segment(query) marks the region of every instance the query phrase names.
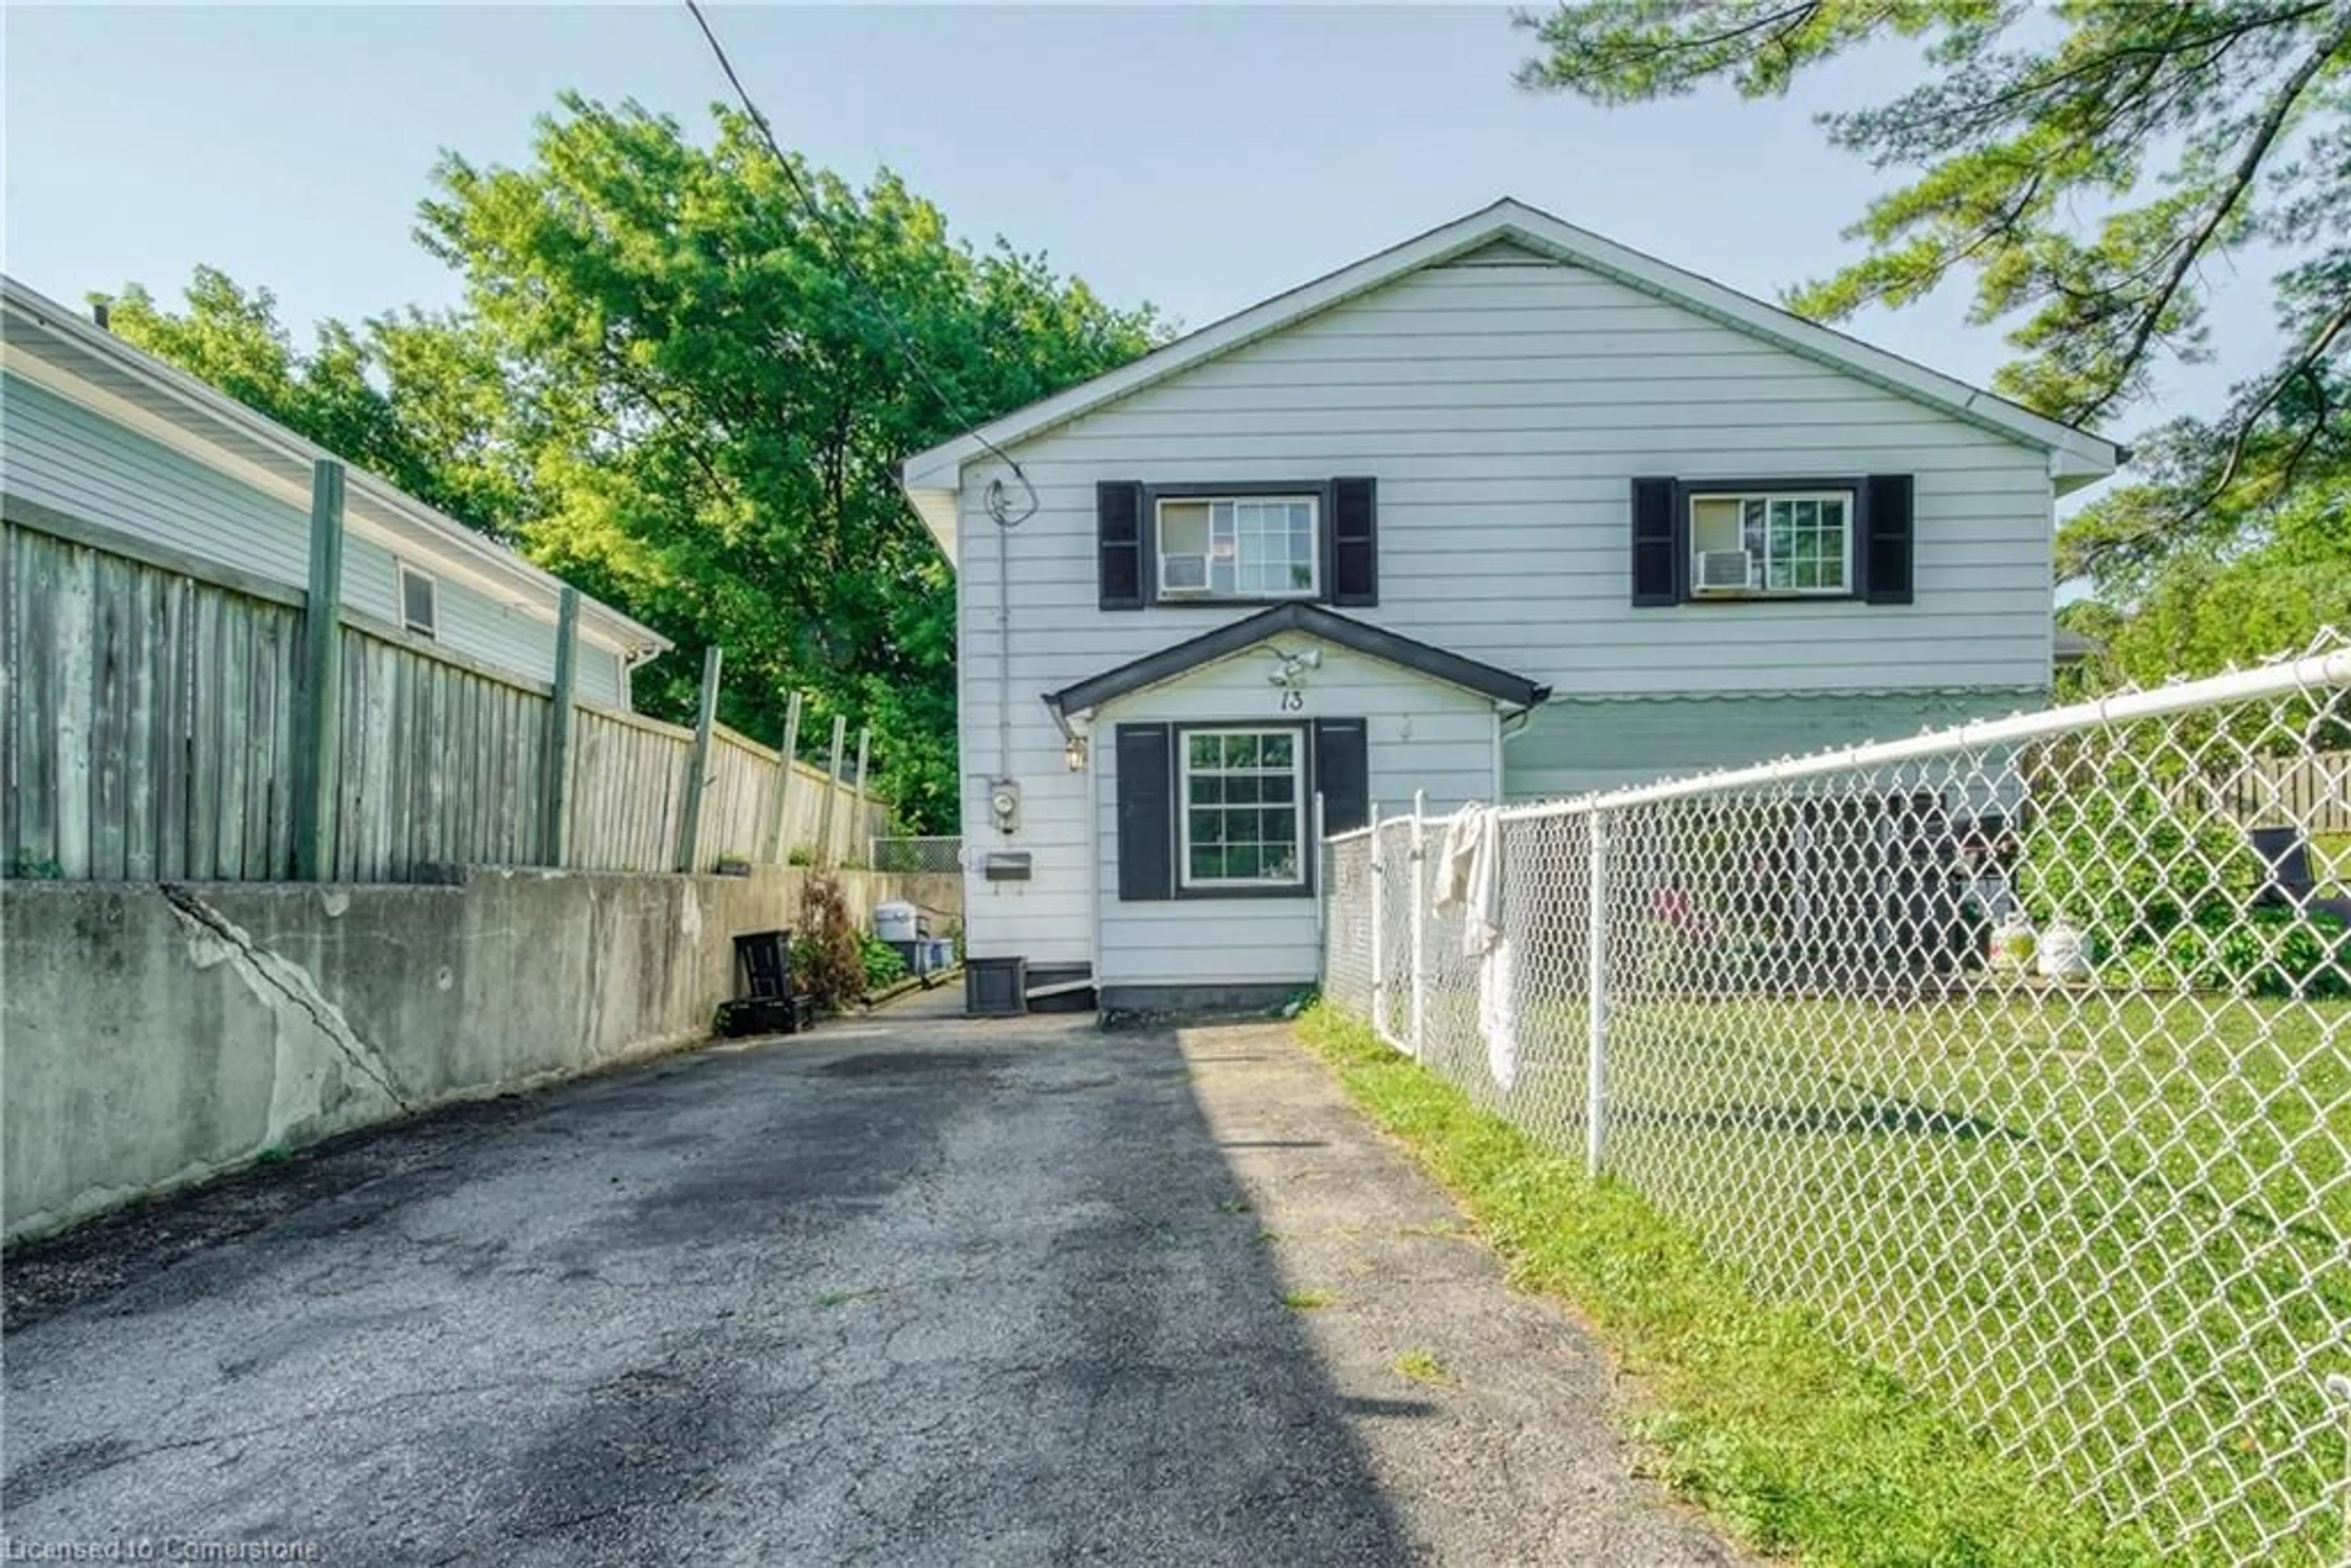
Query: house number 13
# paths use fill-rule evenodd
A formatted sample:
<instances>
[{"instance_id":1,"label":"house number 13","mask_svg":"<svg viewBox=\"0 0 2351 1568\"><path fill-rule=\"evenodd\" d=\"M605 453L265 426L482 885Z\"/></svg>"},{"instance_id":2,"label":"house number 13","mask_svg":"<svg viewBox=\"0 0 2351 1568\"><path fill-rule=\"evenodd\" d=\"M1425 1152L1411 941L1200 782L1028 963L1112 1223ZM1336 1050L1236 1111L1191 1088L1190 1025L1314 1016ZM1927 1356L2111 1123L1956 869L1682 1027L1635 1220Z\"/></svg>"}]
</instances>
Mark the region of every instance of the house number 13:
<instances>
[{"instance_id":1,"label":"house number 13","mask_svg":"<svg viewBox=\"0 0 2351 1568\"><path fill-rule=\"evenodd\" d=\"M1303 693L1297 690L1292 689L1281 691L1280 697L1280 712L1293 712L1303 711Z\"/></svg>"}]
</instances>

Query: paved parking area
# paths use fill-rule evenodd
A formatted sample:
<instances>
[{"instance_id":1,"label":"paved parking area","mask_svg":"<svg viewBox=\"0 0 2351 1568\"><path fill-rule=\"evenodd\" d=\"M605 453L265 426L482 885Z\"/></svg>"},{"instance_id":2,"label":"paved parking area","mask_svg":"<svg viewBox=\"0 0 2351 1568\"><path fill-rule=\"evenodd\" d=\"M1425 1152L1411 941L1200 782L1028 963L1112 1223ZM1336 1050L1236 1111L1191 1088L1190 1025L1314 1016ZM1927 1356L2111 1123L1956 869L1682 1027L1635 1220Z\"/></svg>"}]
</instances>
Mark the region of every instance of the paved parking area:
<instances>
[{"instance_id":1,"label":"paved parking area","mask_svg":"<svg viewBox=\"0 0 2351 1568\"><path fill-rule=\"evenodd\" d=\"M1279 1025L1102 1035L1086 1019L962 1021L942 994L799 1040L717 1048L540 1094L459 1109L351 1140L8 1259L4 1499L11 1550L61 1541L294 1543L329 1563L1714 1563L1739 1560L1707 1525L1636 1478L1608 1415L1609 1368L1569 1319L1505 1291L1492 1257L1461 1233L1451 1204L1358 1118Z\"/></svg>"}]
</instances>

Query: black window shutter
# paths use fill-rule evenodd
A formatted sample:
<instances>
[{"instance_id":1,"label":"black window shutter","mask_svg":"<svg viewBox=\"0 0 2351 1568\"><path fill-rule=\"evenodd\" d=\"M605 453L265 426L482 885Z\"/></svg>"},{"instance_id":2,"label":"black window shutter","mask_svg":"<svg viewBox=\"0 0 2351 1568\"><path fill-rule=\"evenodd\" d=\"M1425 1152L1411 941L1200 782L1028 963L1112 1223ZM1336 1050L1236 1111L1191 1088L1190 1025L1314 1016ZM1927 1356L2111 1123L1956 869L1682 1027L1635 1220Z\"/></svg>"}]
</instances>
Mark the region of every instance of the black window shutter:
<instances>
[{"instance_id":1,"label":"black window shutter","mask_svg":"<svg viewBox=\"0 0 2351 1568\"><path fill-rule=\"evenodd\" d=\"M1097 485L1098 546L1101 608L1104 610L1140 610L1145 603L1147 557L1142 485L1130 481L1103 481Z\"/></svg>"},{"instance_id":2,"label":"black window shutter","mask_svg":"<svg viewBox=\"0 0 2351 1568\"><path fill-rule=\"evenodd\" d=\"M1908 475L1885 475L1867 477L1863 512L1865 537L1861 552L1861 591L1870 603L1906 604L1913 601L1914 541L1913 477Z\"/></svg>"},{"instance_id":3,"label":"black window shutter","mask_svg":"<svg viewBox=\"0 0 2351 1568\"><path fill-rule=\"evenodd\" d=\"M1314 778L1322 803L1322 831L1325 835L1353 831L1366 825L1369 810L1367 726L1364 719L1324 719L1314 725Z\"/></svg>"},{"instance_id":4,"label":"black window shutter","mask_svg":"<svg viewBox=\"0 0 2351 1568\"><path fill-rule=\"evenodd\" d=\"M1635 477L1631 486L1631 603L1635 607L1669 606L1679 602L1685 576L1683 542L1685 532L1676 502L1677 485L1671 477Z\"/></svg>"},{"instance_id":5,"label":"black window shutter","mask_svg":"<svg viewBox=\"0 0 2351 1568\"><path fill-rule=\"evenodd\" d=\"M1173 896L1173 763L1170 726L1165 724L1121 725L1116 727L1118 891L1121 901L1165 901Z\"/></svg>"},{"instance_id":6,"label":"black window shutter","mask_svg":"<svg viewBox=\"0 0 2351 1568\"><path fill-rule=\"evenodd\" d=\"M1334 605L1371 607L1378 604L1376 518L1376 481L1370 477L1341 477L1332 482L1328 601Z\"/></svg>"}]
</instances>

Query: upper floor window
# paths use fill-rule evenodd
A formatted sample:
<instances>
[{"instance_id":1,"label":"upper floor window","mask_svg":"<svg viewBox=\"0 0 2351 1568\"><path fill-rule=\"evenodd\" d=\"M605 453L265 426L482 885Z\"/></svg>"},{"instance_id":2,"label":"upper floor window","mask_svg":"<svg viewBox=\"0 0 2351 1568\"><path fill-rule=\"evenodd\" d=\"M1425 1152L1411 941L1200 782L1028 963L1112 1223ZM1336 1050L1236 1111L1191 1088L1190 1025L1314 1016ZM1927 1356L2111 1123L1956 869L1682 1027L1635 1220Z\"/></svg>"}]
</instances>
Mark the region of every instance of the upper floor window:
<instances>
[{"instance_id":1,"label":"upper floor window","mask_svg":"<svg viewBox=\"0 0 2351 1568\"><path fill-rule=\"evenodd\" d=\"M434 579L401 562L396 570L400 611L402 627L410 632L429 638L437 637L437 585Z\"/></svg>"},{"instance_id":2,"label":"upper floor window","mask_svg":"<svg viewBox=\"0 0 2351 1568\"><path fill-rule=\"evenodd\" d=\"M1314 597L1321 588L1318 552L1320 497L1310 496L1165 497L1156 502L1157 586L1163 599Z\"/></svg>"},{"instance_id":3,"label":"upper floor window","mask_svg":"<svg viewBox=\"0 0 2351 1568\"><path fill-rule=\"evenodd\" d=\"M1844 595L1853 591L1854 497L1850 491L1742 493L1703 492L1689 497L1690 586L1694 596Z\"/></svg>"}]
</instances>

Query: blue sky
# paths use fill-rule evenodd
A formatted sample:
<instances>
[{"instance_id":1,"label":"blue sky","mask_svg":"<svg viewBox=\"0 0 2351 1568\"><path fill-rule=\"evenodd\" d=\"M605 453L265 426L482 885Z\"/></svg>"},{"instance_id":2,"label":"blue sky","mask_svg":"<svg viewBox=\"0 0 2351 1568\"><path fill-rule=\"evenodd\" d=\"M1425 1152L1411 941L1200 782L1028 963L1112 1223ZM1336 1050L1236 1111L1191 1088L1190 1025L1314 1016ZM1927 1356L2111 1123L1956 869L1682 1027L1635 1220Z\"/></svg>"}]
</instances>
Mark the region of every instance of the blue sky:
<instances>
[{"instance_id":1,"label":"blue sky","mask_svg":"<svg viewBox=\"0 0 2351 1568\"><path fill-rule=\"evenodd\" d=\"M1748 103L1724 93L1614 112L1516 90L1508 78L1527 43L1491 8L805 8L718 5L714 21L784 140L854 180L887 162L975 241L1001 234L1123 303L1146 298L1197 326L1506 193L1765 298L1855 254L1838 235L1885 177L1823 143L1811 114L1885 97L1916 68L1900 49L1839 62L1785 101ZM455 298L454 278L411 239L413 212L444 147L480 162L517 162L559 89L641 101L698 126L725 87L684 7L33 7L5 9L5 269L61 299L135 279L169 297L201 261L275 290L289 324ZM1851 325L1871 341L1980 383L2006 355L1996 329L1964 325L1958 298ZM2257 277L2225 297L2217 321L2250 351L2161 379L2169 411L2210 405L2231 378L2259 368L2268 327Z\"/></svg>"}]
</instances>

